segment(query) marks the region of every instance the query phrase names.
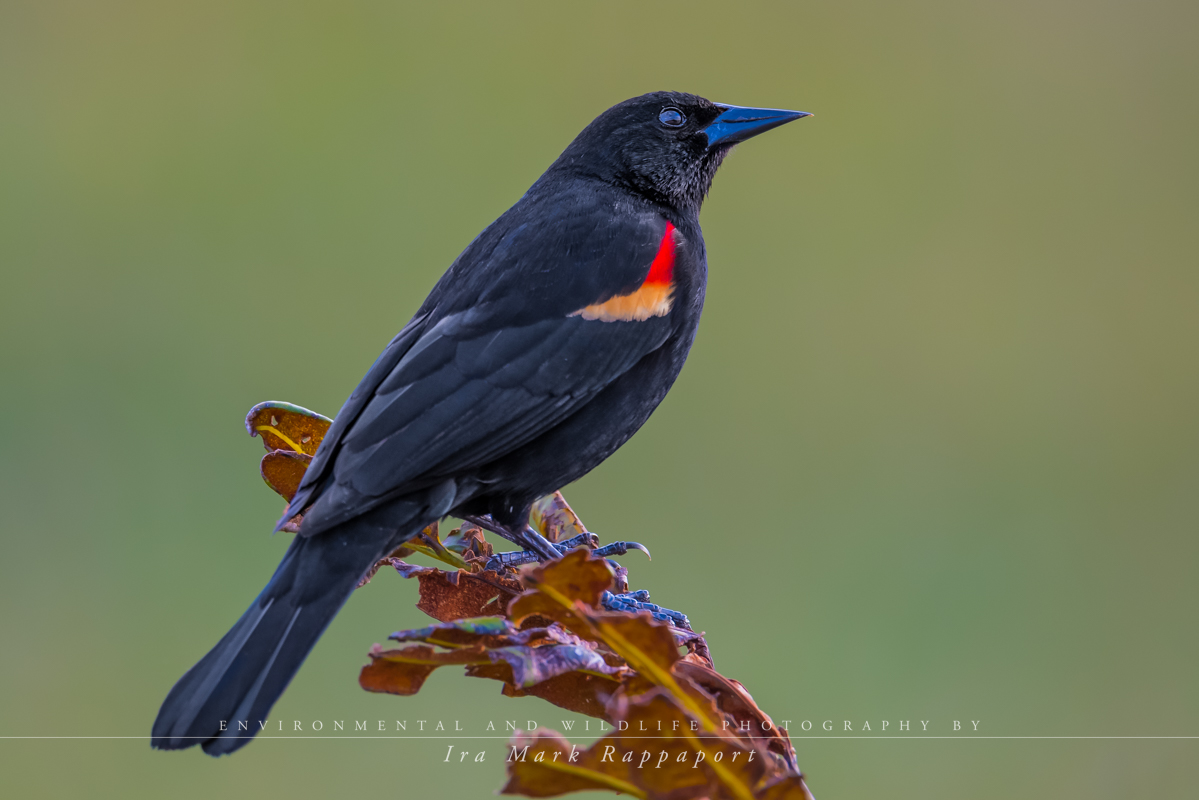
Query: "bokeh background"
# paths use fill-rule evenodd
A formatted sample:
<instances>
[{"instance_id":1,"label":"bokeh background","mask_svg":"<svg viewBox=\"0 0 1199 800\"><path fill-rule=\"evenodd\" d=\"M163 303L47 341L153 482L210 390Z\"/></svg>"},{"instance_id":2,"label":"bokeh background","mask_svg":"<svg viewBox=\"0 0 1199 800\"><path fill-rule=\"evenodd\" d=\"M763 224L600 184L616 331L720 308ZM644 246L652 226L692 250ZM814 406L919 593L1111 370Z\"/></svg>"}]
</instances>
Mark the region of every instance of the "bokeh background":
<instances>
[{"instance_id":1,"label":"bokeh background","mask_svg":"<svg viewBox=\"0 0 1199 800\"><path fill-rule=\"evenodd\" d=\"M332 414L455 255L528 186L588 121L609 105L645 91L679 88L729 103L800 108L817 116L746 143L723 167L702 215L712 267L708 304L694 352L674 391L639 436L566 495L594 531L649 544L655 560L626 557L634 581L708 631L719 668L742 681L775 719L853 721L853 738L795 740L816 797L1193 797L1195 739L920 739L895 733L900 719L952 736L952 720L980 720L979 736L1198 736L1199 486L1199 158L1199 5L1183 2L509 4L5 2L0 9L0 736L145 736L168 687L235 621L275 567L288 537L268 533L281 504L256 476L261 447L240 425L251 404L281 398ZM144 739L0 739L0 769L8 797L486 797L503 782L499 740L484 765L441 764L445 741L261 739L229 759L151 751ZM414 585L386 573L352 598L275 710L281 720L533 720L556 726L564 714L536 699L502 699L496 684L442 671L413 699L364 694L355 681L370 644L421 622ZM889 738L860 738L861 723L886 721Z\"/></svg>"}]
</instances>

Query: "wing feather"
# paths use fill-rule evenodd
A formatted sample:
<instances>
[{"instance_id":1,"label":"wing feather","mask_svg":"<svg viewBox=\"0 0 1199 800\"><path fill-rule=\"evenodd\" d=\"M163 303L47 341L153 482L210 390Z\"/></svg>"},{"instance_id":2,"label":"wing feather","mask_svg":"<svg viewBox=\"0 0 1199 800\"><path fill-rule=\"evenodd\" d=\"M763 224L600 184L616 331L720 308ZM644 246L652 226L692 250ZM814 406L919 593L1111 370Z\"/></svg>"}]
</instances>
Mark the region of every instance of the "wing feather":
<instances>
[{"instance_id":1,"label":"wing feather","mask_svg":"<svg viewBox=\"0 0 1199 800\"><path fill-rule=\"evenodd\" d=\"M537 197L529 196L475 239L444 275L416 316L390 344L337 415L299 489L291 509L305 509L301 533L311 536L431 481L484 465L527 443L563 421L668 339L674 325L668 315L640 321L599 321L571 315L574 311L628 291L645 280L667 222L651 210L604 208L602 215L558 204L536 211ZM520 225L510 215L525 204Z\"/></svg>"}]
</instances>

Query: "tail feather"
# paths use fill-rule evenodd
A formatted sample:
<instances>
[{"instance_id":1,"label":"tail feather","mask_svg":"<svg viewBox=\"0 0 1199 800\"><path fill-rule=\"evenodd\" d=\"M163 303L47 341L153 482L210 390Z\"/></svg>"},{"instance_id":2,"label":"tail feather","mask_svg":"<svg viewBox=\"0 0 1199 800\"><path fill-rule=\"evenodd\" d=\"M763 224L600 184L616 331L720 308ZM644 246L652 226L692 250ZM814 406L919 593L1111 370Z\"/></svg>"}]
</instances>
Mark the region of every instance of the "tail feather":
<instances>
[{"instance_id":1,"label":"tail feather","mask_svg":"<svg viewBox=\"0 0 1199 800\"><path fill-rule=\"evenodd\" d=\"M432 522L427 504L400 500L312 537L297 536L265 589L221 641L177 682L163 703L152 730L152 747L177 750L199 744L211 755L227 754L245 745L265 724L267 715L333 617L338 612L369 567Z\"/></svg>"}]
</instances>

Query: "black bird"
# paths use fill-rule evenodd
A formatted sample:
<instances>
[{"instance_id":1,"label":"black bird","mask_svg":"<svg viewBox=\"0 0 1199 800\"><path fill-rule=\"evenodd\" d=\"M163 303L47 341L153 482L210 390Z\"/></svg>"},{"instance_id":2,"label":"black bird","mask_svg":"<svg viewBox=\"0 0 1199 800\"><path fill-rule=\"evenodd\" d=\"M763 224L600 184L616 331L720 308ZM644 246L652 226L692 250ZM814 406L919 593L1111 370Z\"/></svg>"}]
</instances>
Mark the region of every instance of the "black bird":
<instances>
[{"instance_id":1,"label":"black bird","mask_svg":"<svg viewBox=\"0 0 1199 800\"><path fill-rule=\"evenodd\" d=\"M303 510L299 532L266 587L222 640L173 686L153 723L152 746L170 750L199 744L212 756L232 752L249 742L330 621L371 565L444 515L488 519L492 528L548 558L558 554L526 527L532 501L579 479L613 453L641 427L672 386L692 345L705 295L706 253L697 215L716 171L734 144L805 115L801 112L729 106L686 93L656 92L619 103L589 124L518 202L481 233L450 266L412 319L388 345L336 416L279 528Z\"/></svg>"}]
</instances>

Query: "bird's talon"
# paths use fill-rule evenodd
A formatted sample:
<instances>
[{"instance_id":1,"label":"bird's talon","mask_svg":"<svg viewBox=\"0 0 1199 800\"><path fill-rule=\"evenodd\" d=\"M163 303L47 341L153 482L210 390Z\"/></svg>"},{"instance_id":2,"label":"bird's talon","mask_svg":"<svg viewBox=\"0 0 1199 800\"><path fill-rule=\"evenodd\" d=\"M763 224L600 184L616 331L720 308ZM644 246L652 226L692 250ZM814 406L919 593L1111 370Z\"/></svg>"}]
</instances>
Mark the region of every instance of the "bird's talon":
<instances>
[{"instance_id":1,"label":"bird's talon","mask_svg":"<svg viewBox=\"0 0 1199 800\"><path fill-rule=\"evenodd\" d=\"M642 544L635 542L614 542L599 548L593 550L593 555L600 557L606 557L612 555L624 555L630 550L640 550L650 557L650 551Z\"/></svg>"}]
</instances>

